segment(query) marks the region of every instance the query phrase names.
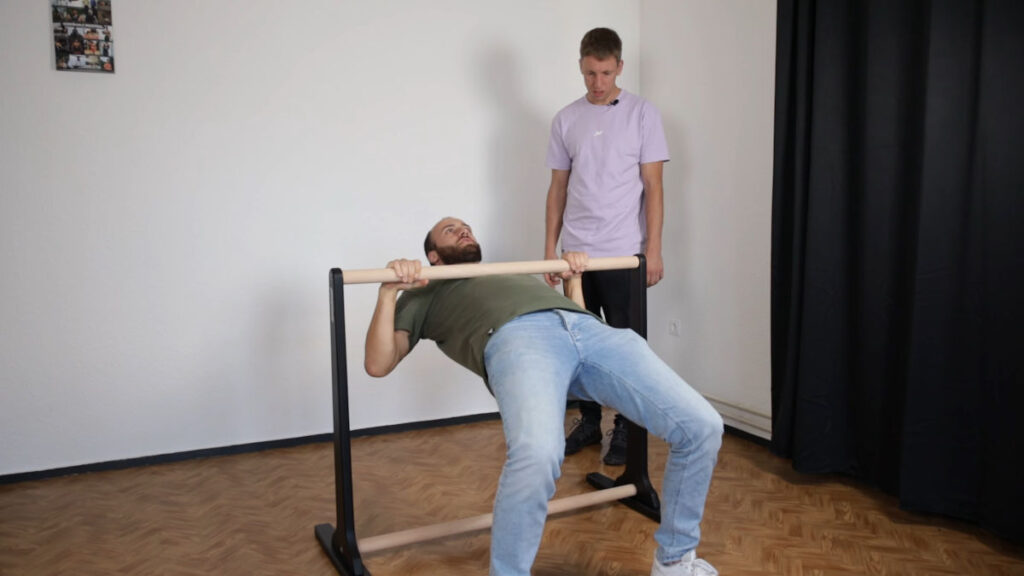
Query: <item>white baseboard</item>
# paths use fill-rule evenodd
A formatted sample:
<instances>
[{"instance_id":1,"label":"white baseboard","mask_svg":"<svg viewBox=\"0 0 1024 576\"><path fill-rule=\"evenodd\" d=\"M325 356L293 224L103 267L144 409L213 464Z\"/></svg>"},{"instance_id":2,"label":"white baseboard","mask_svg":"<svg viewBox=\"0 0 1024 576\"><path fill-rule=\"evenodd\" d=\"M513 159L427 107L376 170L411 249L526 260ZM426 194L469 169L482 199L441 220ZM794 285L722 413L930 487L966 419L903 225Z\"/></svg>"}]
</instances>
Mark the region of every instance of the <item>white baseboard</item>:
<instances>
[{"instance_id":1,"label":"white baseboard","mask_svg":"<svg viewBox=\"0 0 1024 576\"><path fill-rule=\"evenodd\" d=\"M770 416L738 405L705 395L705 397L719 413L722 417L725 424L742 431L767 440L771 440L771 420Z\"/></svg>"}]
</instances>

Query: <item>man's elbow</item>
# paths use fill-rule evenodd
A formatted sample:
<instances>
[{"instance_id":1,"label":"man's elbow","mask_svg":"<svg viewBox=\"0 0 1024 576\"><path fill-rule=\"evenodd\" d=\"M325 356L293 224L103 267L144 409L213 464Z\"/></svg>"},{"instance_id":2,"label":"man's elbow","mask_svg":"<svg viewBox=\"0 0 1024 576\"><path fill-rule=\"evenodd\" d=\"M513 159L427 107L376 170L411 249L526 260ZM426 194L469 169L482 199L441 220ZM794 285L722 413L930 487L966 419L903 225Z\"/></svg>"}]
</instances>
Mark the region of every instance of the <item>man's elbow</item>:
<instances>
[{"instance_id":1,"label":"man's elbow","mask_svg":"<svg viewBox=\"0 0 1024 576\"><path fill-rule=\"evenodd\" d=\"M393 368L392 366L386 366L379 363L372 362L371 360L367 359L364 363L364 368L368 375L376 378L380 378L389 375Z\"/></svg>"}]
</instances>

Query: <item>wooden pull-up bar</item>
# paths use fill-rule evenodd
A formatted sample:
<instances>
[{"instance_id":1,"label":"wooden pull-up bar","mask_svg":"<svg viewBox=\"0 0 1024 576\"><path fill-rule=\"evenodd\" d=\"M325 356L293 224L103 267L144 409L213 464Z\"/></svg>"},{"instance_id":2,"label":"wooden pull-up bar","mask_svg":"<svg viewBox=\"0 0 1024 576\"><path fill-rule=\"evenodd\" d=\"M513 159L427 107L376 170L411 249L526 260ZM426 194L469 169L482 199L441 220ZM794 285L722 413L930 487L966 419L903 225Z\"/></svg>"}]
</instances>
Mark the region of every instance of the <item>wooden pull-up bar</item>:
<instances>
[{"instance_id":1,"label":"wooden pull-up bar","mask_svg":"<svg viewBox=\"0 0 1024 576\"><path fill-rule=\"evenodd\" d=\"M488 528L493 524L493 514L485 514L472 517L359 539L359 547L363 554L400 546ZM548 505L548 515L550 515L635 496L637 492L636 485L629 484L606 489L595 492L581 494L550 501Z\"/></svg>"},{"instance_id":2,"label":"wooden pull-up bar","mask_svg":"<svg viewBox=\"0 0 1024 576\"><path fill-rule=\"evenodd\" d=\"M431 280L465 278L504 274L536 274L569 272L569 265L564 259L485 263L441 265L443 266L424 266L419 277ZM348 284L397 282L398 279L394 271L388 268L381 269L368 269L346 270L343 274L343 284ZM640 264L638 256L590 258L586 270L595 271L637 268Z\"/></svg>"}]
</instances>

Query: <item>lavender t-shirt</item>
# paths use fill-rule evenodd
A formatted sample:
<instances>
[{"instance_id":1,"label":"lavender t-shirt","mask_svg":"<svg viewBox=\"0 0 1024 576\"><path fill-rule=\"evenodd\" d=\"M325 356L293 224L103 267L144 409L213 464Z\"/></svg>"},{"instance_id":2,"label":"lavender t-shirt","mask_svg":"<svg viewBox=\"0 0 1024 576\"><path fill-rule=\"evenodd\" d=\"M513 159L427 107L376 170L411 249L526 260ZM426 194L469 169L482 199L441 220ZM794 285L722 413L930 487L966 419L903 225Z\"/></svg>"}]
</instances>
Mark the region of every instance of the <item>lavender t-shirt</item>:
<instances>
[{"instance_id":1,"label":"lavender t-shirt","mask_svg":"<svg viewBox=\"0 0 1024 576\"><path fill-rule=\"evenodd\" d=\"M632 255L643 250L646 237L646 221L639 164L669 160L669 155L659 112L653 105L642 98L622 90L615 105L592 105L583 96L558 112L552 123L547 158L548 168L570 171L561 238L562 250L583 251L595 257Z\"/></svg>"}]
</instances>

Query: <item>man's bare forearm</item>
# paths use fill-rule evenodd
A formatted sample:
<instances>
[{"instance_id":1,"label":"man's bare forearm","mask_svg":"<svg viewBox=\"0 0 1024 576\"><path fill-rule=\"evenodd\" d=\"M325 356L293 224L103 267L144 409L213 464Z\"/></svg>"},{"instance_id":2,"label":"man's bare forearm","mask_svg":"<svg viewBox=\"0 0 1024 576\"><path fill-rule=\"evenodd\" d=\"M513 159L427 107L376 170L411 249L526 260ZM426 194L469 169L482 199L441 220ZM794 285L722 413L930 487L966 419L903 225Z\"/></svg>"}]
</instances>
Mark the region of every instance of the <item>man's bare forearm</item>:
<instances>
[{"instance_id":1,"label":"man's bare forearm","mask_svg":"<svg viewBox=\"0 0 1024 576\"><path fill-rule=\"evenodd\" d=\"M662 237L664 217L663 162L655 162L641 165L641 176L644 186L646 213L647 238L645 244L645 256L647 260L647 282L649 286L656 284L664 277L664 267L662 255Z\"/></svg>"},{"instance_id":2,"label":"man's bare forearm","mask_svg":"<svg viewBox=\"0 0 1024 576\"><path fill-rule=\"evenodd\" d=\"M567 198L567 191L569 171L553 170L546 201L545 238L545 259L557 258L557 247L563 223L563 219Z\"/></svg>"},{"instance_id":3,"label":"man's bare forearm","mask_svg":"<svg viewBox=\"0 0 1024 576\"><path fill-rule=\"evenodd\" d=\"M390 373L400 361L399 351L395 339L394 321L395 317L395 307L398 291L387 284L382 284L379 290L377 303L366 336L364 365L366 372L372 376L381 377Z\"/></svg>"},{"instance_id":4,"label":"man's bare forearm","mask_svg":"<svg viewBox=\"0 0 1024 576\"><path fill-rule=\"evenodd\" d=\"M389 374L408 353L410 349L408 332L394 330L396 304L399 292L424 286L428 281L419 277L421 266L420 261L410 260L393 260L386 266L394 271L402 282L381 284L378 294L378 298L368 330L365 345L364 369L372 376L381 377Z\"/></svg>"}]
</instances>

